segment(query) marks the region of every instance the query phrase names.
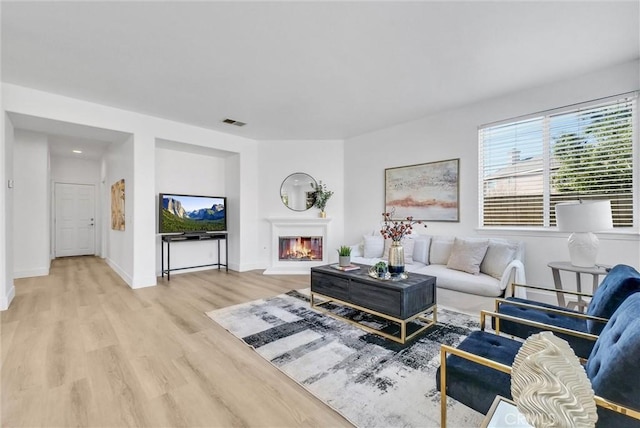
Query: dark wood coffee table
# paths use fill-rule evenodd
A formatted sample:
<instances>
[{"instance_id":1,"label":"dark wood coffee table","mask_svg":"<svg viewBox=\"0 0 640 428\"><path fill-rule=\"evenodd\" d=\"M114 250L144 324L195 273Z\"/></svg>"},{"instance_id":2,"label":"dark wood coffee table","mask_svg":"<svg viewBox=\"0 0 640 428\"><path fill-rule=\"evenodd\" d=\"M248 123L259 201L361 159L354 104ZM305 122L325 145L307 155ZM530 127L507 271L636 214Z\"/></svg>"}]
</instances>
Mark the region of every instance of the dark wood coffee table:
<instances>
[{"instance_id":1,"label":"dark wood coffee table","mask_svg":"<svg viewBox=\"0 0 640 428\"><path fill-rule=\"evenodd\" d=\"M311 306L328 314L351 323L367 331L403 344L436 323L437 319L436 292L436 277L410 273L407 279L400 280L383 280L371 277L368 273L370 266L361 264L359 270L344 272L327 265L311 268ZM400 328L399 334L390 334L341 316L324 308L329 303L350 307L398 324ZM415 328L408 329L408 323L419 319L423 324L411 323ZM432 311L431 319L425 316Z\"/></svg>"}]
</instances>

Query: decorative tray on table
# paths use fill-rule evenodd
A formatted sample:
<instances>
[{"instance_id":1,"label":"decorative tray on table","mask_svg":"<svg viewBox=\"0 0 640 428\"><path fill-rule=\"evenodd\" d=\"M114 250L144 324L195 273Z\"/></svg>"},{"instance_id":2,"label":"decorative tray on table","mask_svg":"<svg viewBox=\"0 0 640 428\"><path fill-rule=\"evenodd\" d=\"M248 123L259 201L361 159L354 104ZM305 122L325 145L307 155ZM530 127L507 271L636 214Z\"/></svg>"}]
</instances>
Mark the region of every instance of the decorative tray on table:
<instances>
[{"instance_id":1,"label":"decorative tray on table","mask_svg":"<svg viewBox=\"0 0 640 428\"><path fill-rule=\"evenodd\" d=\"M390 272L386 271L384 275L385 276L379 276L377 269L376 268L372 266L373 267L369 268L368 274L373 278L381 280L388 280L397 281L401 280L406 279L408 278L408 274L405 272L403 272L397 275L392 275Z\"/></svg>"}]
</instances>

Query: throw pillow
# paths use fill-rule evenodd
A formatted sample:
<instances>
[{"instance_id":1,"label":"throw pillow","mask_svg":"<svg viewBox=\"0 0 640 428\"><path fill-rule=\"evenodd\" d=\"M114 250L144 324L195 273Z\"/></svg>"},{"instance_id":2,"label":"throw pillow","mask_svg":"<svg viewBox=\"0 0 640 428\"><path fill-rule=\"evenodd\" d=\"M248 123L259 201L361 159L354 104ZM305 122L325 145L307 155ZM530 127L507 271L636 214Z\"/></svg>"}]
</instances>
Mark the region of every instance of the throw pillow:
<instances>
[{"instance_id":1,"label":"throw pillow","mask_svg":"<svg viewBox=\"0 0 640 428\"><path fill-rule=\"evenodd\" d=\"M380 235L374 235L376 236L368 235L364 235L363 238L364 242L364 246L363 250L365 258L379 258L383 256L384 246L384 238Z\"/></svg>"},{"instance_id":2,"label":"throw pillow","mask_svg":"<svg viewBox=\"0 0 640 428\"><path fill-rule=\"evenodd\" d=\"M499 280L501 280L503 272L507 266L515 257L518 248L516 244L503 241L489 240L489 245L485 256L480 266L480 272L487 274Z\"/></svg>"},{"instance_id":3,"label":"throw pillow","mask_svg":"<svg viewBox=\"0 0 640 428\"><path fill-rule=\"evenodd\" d=\"M432 237L431 241L429 258L430 264L437 264L446 265L449 259L454 239L450 237Z\"/></svg>"},{"instance_id":4,"label":"throw pillow","mask_svg":"<svg viewBox=\"0 0 640 428\"><path fill-rule=\"evenodd\" d=\"M405 238L400 242L403 247L405 264L413 264L414 261L413 257L414 247L414 239ZM384 239L384 251L383 258L388 260L389 256L389 249L391 246L392 239Z\"/></svg>"},{"instance_id":5,"label":"throw pillow","mask_svg":"<svg viewBox=\"0 0 640 428\"><path fill-rule=\"evenodd\" d=\"M360 243L355 245L352 245L350 246L351 250L351 257L363 257L363 242Z\"/></svg>"},{"instance_id":6,"label":"throw pillow","mask_svg":"<svg viewBox=\"0 0 640 428\"><path fill-rule=\"evenodd\" d=\"M488 240L476 240L455 238L450 257L447 264L447 268L461 271L476 275L480 274L480 265L486 253L489 244Z\"/></svg>"},{"instance_id":7,"label":"throw pillow","mask_svg":"<svg viewBox=\"0 0 640 428\"><path fill-rule=\"evenodd\" d=\"M418 235L413 238L414 244L413 257L414 261L420 262L426 265L430 264L429 263L429 249L431 242L431 237L423 235Z\"/></svg>"}]
</instances>

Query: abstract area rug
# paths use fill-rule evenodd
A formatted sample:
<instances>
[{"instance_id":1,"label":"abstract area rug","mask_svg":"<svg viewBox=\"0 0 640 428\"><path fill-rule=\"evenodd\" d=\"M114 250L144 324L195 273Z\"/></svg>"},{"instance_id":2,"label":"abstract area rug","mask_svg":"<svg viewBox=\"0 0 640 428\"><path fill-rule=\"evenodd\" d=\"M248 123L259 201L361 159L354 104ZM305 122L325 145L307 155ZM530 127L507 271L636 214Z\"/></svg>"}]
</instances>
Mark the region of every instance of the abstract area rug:
<instances>
[{"instance_id":1,"label":"abstract area rug","mask_svg":"<svg viewBox=\"0 0 640 428\"><path fill-rule=\"evenodd\" d=\"M473 330L479 328L478 321L465 314L438 308L438 323L404 346L368 333L346 322L334 318L310 308L307 290L293 290L285 294L208 312L208 316L244 342L286 374L359 427L440 427L440 395L436 387L435 373L440 364L440 343L456 345ZM452 427L479 427L483 419L482 415L448 398L448 425ZM360 316L350 309L344 309L343 315Z\"/></svg>"}]
</instances>

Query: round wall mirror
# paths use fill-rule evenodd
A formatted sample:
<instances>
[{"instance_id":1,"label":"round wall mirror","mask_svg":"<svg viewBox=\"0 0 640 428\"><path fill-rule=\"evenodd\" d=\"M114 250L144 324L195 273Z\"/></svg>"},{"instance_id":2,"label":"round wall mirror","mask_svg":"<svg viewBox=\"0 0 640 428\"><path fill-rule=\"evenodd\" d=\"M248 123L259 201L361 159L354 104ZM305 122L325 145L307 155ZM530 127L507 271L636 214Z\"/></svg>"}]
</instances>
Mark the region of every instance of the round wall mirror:
<instances>
[{"instance_id":1,"label":"round wall mirror","mask_svg":"<svg viewBox=\"0 0 640 428\"><path fill-rule=\"evenodd\" d=\"M282 202L290 209L296 211L305 211L313 207L315 200L315 189L317 184L314 178L307 174L298 172L299 173L294 173L285 178L281 185L280 194Z\"/></svg>"}]
</instances>

